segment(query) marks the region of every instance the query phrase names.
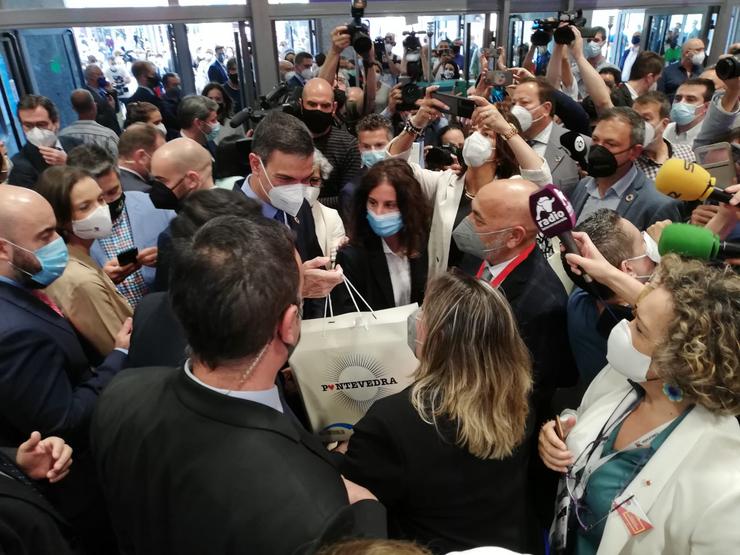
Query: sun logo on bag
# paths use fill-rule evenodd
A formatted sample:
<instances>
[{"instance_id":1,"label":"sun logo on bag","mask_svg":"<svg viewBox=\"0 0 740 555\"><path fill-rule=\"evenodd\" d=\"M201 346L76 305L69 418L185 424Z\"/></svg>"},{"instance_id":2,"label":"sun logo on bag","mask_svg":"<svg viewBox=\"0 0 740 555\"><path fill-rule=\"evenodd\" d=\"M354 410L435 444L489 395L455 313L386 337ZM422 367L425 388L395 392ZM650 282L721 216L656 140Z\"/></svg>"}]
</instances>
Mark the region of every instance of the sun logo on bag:
<instances>
[{"instance_id":1,"label":"sun logo on bag","mask_svg":"<svg viewBox=\"0 0 740 555\"><path fill-rule=\"evenodd\" d=\"M321 385L322 392L339 394L339 400L346 408L366 412L376 400L392 393L393 389L389 387L398 383L394 377L386 377L389 373L377 359L371 355L358 353L352 353L333 359L329 364L327 371L327 383Z\"/></svg>"}]
</instances>

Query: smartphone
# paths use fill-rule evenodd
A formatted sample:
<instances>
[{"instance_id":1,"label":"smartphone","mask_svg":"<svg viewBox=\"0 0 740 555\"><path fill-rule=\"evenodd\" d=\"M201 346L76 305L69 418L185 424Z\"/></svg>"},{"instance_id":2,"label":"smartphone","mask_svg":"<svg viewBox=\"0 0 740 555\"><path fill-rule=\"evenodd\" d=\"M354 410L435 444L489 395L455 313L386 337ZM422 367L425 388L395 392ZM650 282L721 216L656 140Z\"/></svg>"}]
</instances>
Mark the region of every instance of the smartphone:
<instances>
[{"instance_id":1,"label":"smartphone","mask_svg":"<svg viewBox=\"0 0 740 555\"><path fill-rule=\"evenodd\" d=\"M448 106L449 110L447 113L451 116L455 116L465 118L471 118L476 107L476 103L471 100L446 93L441 93L436 91L431 94L432 98L439 100Z\"/></svg>"},{"instance_id":2,"label":"smartphone","mask_svg":"<svg viewBox=\"0 0 740 555\"><path fill-rule=\"evenodd\" d=\"M737 182L735 167L732 151L730 144L726 142L721 142L700 147L697 147L694 151L698 164L708 171L716 180L715 186L722 189Z\"/></svg>"},{"instance_id":3,"label":"smartphone","mask_svg":"<svg viewBox=\"0 0 740 555\"><path fill-rule=\"evenodd\" d=\"M513 72L509 70L491 70L487 72L486 80L489 85L501 87L506 87L513 84Z\"/></svg>"},{"instance_id":4,"label":"smartphone","mask_svg":"<svg viewBox=\"0 0 740 555\"><path fill-rule=\"evenodd\" d=\"M557 436L561 441L565 441L565 436L562 425L562 422L559 416L555 415L555 431Z\"/></svg>"},{"instance_id":5,"label":"smartphone","mask_svg":"<svg viewBox=\"0 0 740 555\"><path fill-rule=\"evenodd\" d=\"M134 248L124 251L118 254L117 257L118 264L121 266L125 266L136 262L138 255L138 248L134 247Z\"/></svg>"},{"instance_id":6,"label":"smartphone","mask_svg":"<svg viewBox=\"0 0 740 555\"><path fill-rule=\"evenodd\" d=\"M469 86L468 82L464 80L457 80L454 84L453 92L456 96L467 97L467 93Z\"/></svg>"}]
</instances>

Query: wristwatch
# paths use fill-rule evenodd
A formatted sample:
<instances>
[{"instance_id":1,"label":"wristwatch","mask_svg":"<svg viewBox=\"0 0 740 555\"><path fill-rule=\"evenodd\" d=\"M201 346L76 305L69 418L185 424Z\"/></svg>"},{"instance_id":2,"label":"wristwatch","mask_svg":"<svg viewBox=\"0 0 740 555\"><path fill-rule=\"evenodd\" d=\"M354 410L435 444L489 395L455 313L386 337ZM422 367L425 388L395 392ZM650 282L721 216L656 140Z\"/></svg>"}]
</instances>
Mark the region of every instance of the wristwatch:
<instances>
[{"instance_id":1,"label":"wristwatch","mask_svg":"<svg viewBox=\"0 0 740 555\"><path fill-rule=\"evenodd\" d=\"M508 142L513 137L518 134L518 130L517 129L513 124L509 123L510 127L510 128L506 133L502 133L501 136L503 140Z\"/></svg>"},{"instance_id":2,"label":"wristwatch","mask_svg":"<svg viewBox=\"0 0 740 555\"><path fill-rule=\"evenodd\" d=\"M422 137L424 130L424 128L419 128L415 126L411 123L410 119L408 119L405 124L403 131L407 132L407 133L415 135L417 137Z\"/></svg>"}]
</instances>

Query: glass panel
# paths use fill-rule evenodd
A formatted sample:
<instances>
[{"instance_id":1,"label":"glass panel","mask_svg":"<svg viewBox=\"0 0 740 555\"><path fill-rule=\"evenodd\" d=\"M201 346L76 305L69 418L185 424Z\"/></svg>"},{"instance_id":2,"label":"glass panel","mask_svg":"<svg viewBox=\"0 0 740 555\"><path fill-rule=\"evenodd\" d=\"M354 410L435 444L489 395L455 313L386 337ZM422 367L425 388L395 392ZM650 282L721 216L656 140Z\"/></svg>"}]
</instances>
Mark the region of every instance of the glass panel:
<instances>
[{"instance_id":1,"label":"glass panel","mask_svg":"<svg viewBox=\"0 0 740 555\"><path fill-rule=\"evenodd\" d=\"M294 20L290 21L275 21L275 32L277 48L280 59L285 59L285 55L286 51L291 50L295 53L303 51L311 53L313 52L311 36L311 31L310 20Z\"/></svg>"},{"instance_id":2,"label":"glass panel","mask_svg":"<svg viewBox=\"0 0 740 555\"><path fill-rule=\"evenodd\" d=\"M178 4L181 6L200 6L235 5L244 5L246 4L245 0L178 0Z\"/></svg>"},{"instance_id":3,"label":"glass panel","mask_svg":"<svg viewBox=\"0 0 740 555\"><path fill-rule=\"evenodd\" d=\"M69 100L69 95L71 91L81 86L82 82L81 70L75 49L70 30L66 29L19 30L23 50L27 53L28 65L36 91L52 100L58 108L60 113L61 127L65 127L78 118L72 109Z\"/></svg>"},{"instance_id":4,"label":"glass panel","mask_svg":"<svg viewBox=\"0 0 740 555\"><path fill-rule=\"evenodd\" d=\"M642 32L645 10L638 10L636 11L623 11L618 15L617 22L610 44L608 57L609 61L620 67L622 58L625 51L631 47L632 36L637 32ZM642 46L647 37L641 36Z\"/></svg>"},{"instance_id":5,"label":"glass panel","mask_svg":"<svg viewBox=\"0 0 740 555\"><path fill-rule=\"evenodd\" d=\"M81 27L73 29L76 42L83 66L92 63L100 66L107 78L118 92L120 98L126 98L135 92L137 86L130 72L131 63L138 60L148 60L155 64L161 74L176 70L168 39L167 25L145 25L143 26L97 27Z\"/></svg>"},{"instance_id":6,"label":"glass panel","mask_svg":"<svg viewBox=\"0 0 740 555\"><path fill-rule=\"evenodd\" d=\"M211 76L215 79L209 78L209 68L218 66L219 62L215 56L216 47L224 46L224 53L223 66L230 59L234 57L237 45L234 38L234 31L238 32L238 25L231 23L220 22L214 23L187 24L188 40L191 56L194 66L194 72L196 92L200 93L207 84L213 80L222 83L221 78L216 79L217 71L210 71Z\"/></svg>"},{"instance_id":7,"label":"glass panel","mask_svg":"<svg viewBox=\"0 0 740 555\"><path fill-rule=\"evenodd\" d=\"M4 142L8 150L9 158L19 151L20 145L18 141L20 125L15 116L18 99L12 76L10 74L4 56L0 53L0 141Z\"/></svg>"}]
</instances>

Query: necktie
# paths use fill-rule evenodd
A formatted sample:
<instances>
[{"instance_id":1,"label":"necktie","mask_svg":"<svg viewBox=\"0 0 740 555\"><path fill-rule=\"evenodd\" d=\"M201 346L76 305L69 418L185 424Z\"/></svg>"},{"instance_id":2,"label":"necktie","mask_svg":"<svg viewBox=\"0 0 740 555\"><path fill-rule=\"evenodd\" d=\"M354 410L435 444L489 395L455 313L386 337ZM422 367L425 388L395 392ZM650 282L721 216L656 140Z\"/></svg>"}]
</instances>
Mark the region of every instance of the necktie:
<instances>
[{"instance_id":1,"label":"necktie","mask_svg":"<svg viewBox=\"0 0 740 555\"><path fill-rule=\"evenodd\" d=\"M40 300L50 308L61 317L63 318L64 314L58 305L46 294L39 290L31 290L31 294Z\"/></svg>"},{"instance_id":2,"label":"necktie","mask_svg":"<svg viewBox=\"0 0 740 555\"><path fill-rule=\"evenodd\" d=\"M278 209L273 217L275 220L284 225L285 225L286 222L285 213L284 211Z\"/></svg>"}]
</instances>

